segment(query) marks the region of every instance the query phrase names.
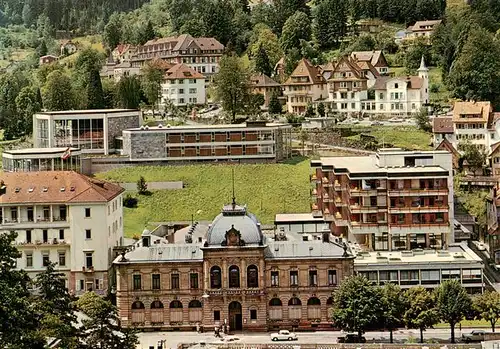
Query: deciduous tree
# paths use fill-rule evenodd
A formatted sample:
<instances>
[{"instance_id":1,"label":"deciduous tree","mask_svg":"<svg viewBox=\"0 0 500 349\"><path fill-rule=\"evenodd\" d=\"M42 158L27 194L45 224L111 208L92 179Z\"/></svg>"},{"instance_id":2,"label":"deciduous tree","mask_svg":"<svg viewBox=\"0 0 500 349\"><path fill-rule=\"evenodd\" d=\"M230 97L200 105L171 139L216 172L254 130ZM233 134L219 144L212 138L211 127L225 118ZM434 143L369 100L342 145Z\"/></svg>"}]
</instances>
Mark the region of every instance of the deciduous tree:
<instances>
[{"instance_id":1,"label":"deciduous tree","mask_svg":"<svg viewBox=\"0 0 500 349\"><path fill-rule=\"evenodd\" d=\"M402 319L405 309L405 304L403 296L403 292L399 286L391 283L387 283L381 288L382 306L383 311L382 318L384 322L385 328L390 331L390 343L393 343L393 331L399 327L403 323Z\"/></svg>"},{"instance_id":2,"label":"deciduous tree","mask_svg":"<svg viewBox=\"0 0 500 349\"><path fill-rule=\"evenodd\" d=\"M105 107L104 102L104 95L100 76L99 71L94 69L90 71L89 81L87 87L87 109L102 109Z\"/></svg>"},{"instance_id":3,"label":"deciduous tree","mask_svg":"<svg viewBox=\"0 0 500 349\"><path fill-rule=\"evenodd\" d=\"M156 105L160 98L161 94L161 85L164 79L162 70L159 65L160 64L157 60L148 62L143 70L142 81L142 89L148 102L152 109L154 118L154 113Z\"/></svg>"},{"instance_id":4,"label":"deciduous tree","mask_svg":"<svg viewBox=\"0 0 500 349\"><path fill-rule=\"evenodd\" d=\"M258 73L263 74L269 76L271 76L273 69L269 60L269 57L266 51L262 45L260 45L259 49L255 57L255 68Z\"/></svg>"},{"instance_id":5,"label":"deciduous tree","mask_svg":"<svg viewBox=\"0 0 500 349\"><path fill-rule=\"evenodd\" d=\"M10 139L17 138L24 135L30 134L32 131L32 126L33 114L34 114L42 110L42 106L40 103L39 96L40 90L36 88L29 86L25 86L20 92L16 98L16 104L19 116L16 123L20 127L15 127L11 130L9 130L10 126L5 126L5 132L10 134L10 136L4 138Z\"/></svg>"},{"instance_id":6,"label":"deciduous tree","mask_svg":"<svg viewBox=\"0 0 500 349\"><path fill-rule=\"evenodd\" d=\"M45 108L51 111L70 110L75 105L71 81L67 75L60 71L57 70L50 73L47 77L46 82L42 89L43 103Z\"/></svg>"},{"instance_id":7,"label":"deciduous tree","mask_svg":"<svg viewBox=\"0 0 500 349\"><path fill-rule=\"evenodd\" d=\"M478 172L482 170L486 164L487 159L487 155L483 148L482 148L476 144L473 144L469 142L459 143L459 148L463 153L461 160L462 164L467 161L467 165L472 172L473 177Z\"/></svg>"},{"instance_id":8,"label":"deciduous tree","mask_svg":"<svg viewBox=\"0 0 500 349\"><path fill-rule=\"evenodd\" d=\"M115 102L118 107L128 109L138 109L140 105L141 99L141 84L139 80L136 76L127 76L120 79L116 86Z\"/></svg>"},{"instance_id":9,"label":"deciduous tree","mask_svg":"<svg viewBox=\"0 0 500 349\"><path fill-rule=\"evenodd\" d=\"M105 43L110 50L113 50L121 41L121 25L120 14L114 13L110 16L109 20L104 29L104 33L103 37Z\"/></svg>"},{"instance_id":10,"label":"deciduous tree","mask_svg":"<svg viewBox=\"0 0 500 349\"><path fill-rule=\"evenodd\" d=\"M480 314L481 318L489 322L491 327L492 332L495 332L495 326L497 322L500 318L500 294L496 291L486 291L482 294L477 295L473 299L473 306L476 311Z\"/></svg>"},{"instance_id":11,"label":"deciduous tree","mask_svg":"<svg viewBox=\"0 0 500 349\"><path fill-rule=\"evenodd\" d=\"M241 59L234 55L222 56L220 63L220 69L214 78L214 89L216 99L222 102L222 107L231 114L233 123L236 119L236 114L245 110L244 109L248 94L249 74Z\"/></svg>"},{"instance_id":12,"label":"deciduous tree","mask_svg":"<svg viewBox=\"0 0 500 349\"><path fill-rule=\"evenodd\" d=\"M325 107L323 103L321 102L320 102L317 107L317 110L316 111L319 117L325 117Z\"/></svg>"},{"instance_id":13,"label":"deciduous tree","mask_svg":"<svg viewBox=\"0 0 500 349\"><path fill-rule=\"evenodd\" d=\"M428 328L439 322L439 316L435 308L435 295L424 288L420 286L416 287L413 287L405 291L404 296L406 310L403 315L403 320L407 328L420 330L420 342L423 343L423 332Z\"/></svg>"},{"instance_id":14,"label":"deciduous tree","mask_svg":"<svg viewBox=\"0 0 500 349\"><path fill-rule=\"evenodd\" d=\"M380 292L365 278L360 276L351 276L343 281L340 286L333 294L332 318L335 325L345 331L357 332L360 338L367 328L378 323L380 318L381 304Z\"/></svg>"},{"instance_id":15,"label":"deciduous tree","mask_svg":"<svg viewBox=\"0 0 500 349\"><path fill-rule=\"evenodd\" d=\"M458 280L447 280L442 282L436 290L436 309L441 319L450 325L451 337L451 343L455 343L455 325L461 321L470 310L472 305L471 299L467 292Z\"/></svg>"},{"instance_id":16,"label":"deciduous tree","mask_svg":"<svg viewBox=\"0 0 500 349\"><path fill-rule=\"evenodd\" d=\"M286 21L283 27L280 42L281 47L285 53L291 50L292 48L296 48L300 47L300 40L310 41L311 35L311 23L309 18L305 12L297 11L290 17Z\"/></svg>"}]
</instances>

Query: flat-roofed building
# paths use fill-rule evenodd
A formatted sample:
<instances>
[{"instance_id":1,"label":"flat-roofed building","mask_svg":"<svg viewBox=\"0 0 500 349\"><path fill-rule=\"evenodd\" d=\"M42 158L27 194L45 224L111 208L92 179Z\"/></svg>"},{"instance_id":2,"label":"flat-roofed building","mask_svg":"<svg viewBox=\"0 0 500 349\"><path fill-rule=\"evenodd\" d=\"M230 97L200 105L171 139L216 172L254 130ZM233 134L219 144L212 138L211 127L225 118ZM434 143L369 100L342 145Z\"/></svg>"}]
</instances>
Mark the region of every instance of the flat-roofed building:
<instances>
[{"instance_id":1,"label":"flat-roofed building","mask_svg":"<svg viewBox=\"0 0 500 349\"><path fill-rule=\"evenodd\" d=\"M88 177L72 171L39 171L35 172L6 172L1 175L0 202L0 234L13 231L17 233L16 246L22 255L17 261L17 268L25 270L32 279L45 270L48 262L57 263L56 269L65 275L66 285L71 292L77 295L93 290L100 294L107 294L108 284L108 271L114 258L112 248L123 244L123 215L122 194L124 190L119 185Z\"/></svg>"},{"instance_id":2,"label":"flat-roofed building","mask_svg":"<svg viewBox=\"0 0 500 349\"><path fill-rule=\"evenodd\" d=\"M5 150L2 154L2 167L5 172L19 172L42 171L74 171L81 172L81 150L77 148L65 147L61 148L31 148L11 150Z\"/></svg>"},{"instance_id":3,"label":"flat-roofed building","mask_svg":"<svg viewBox=\"0 0 500 349\"><path fill-rule=\"evenodd\" d=\"M451 154L446 151L404 151L398 148L379 150L376 155L360 157L330 157L310 161L314 172L311 176L312 214L317 217L322 217L329 223L332 233L364 246L367 250L403 250L419 248L441 249L453 242L453 174Z\"/></svg>"},{"instance_id":4,"label":"flat-roofed building","mask_svg":"<svg viewBox=\"0 0 500 349\"><path fill-rule=\"evenodd\" d=\"M354 262L355 271L359 274L364 276L375 284L382 285L388 283L394 283L399 285L403 288L408 288L416 286L422 286L426 288L437 288L442 281L453 279L459 280L469 293L482 293L486 285L483 275L484 265L482 260L464 242L459 244L451 244L447 250L424 250L418 249L410 251L375 252L359 252Z\"/></svg>"},{"instance_id":5,"label":"flat-roofed building","mask_svg":"<svg viewBox=\"0 0 500 349\"><path fill-rule=\"evenodd\" d=\"M36 113L33 117L33 141L36 148L72 147L81 149L82 153L86 153L103 154L107 155L115 151L116 138L122 136L122 131L126 129L140 126L142 121L142 114L140 110L118 109L103 109L101 110L79 110L44 112Z\"/></svg>"},{"instance_id":6,"label":"flat-roofed building","mask_svg":"<svg viewBox=\"0 0 500 349\"><path fill-rule=\"evenodd\" d=\"M173 162L196 161L260 161L279 162L291 156L291 126L287 124L267 123L263 120L241 124L201 126L171 126L145 127L130 129L123 131L123 147L121 151L122 155L127 155L132 162Z\"/></svg>"}]
</instances>

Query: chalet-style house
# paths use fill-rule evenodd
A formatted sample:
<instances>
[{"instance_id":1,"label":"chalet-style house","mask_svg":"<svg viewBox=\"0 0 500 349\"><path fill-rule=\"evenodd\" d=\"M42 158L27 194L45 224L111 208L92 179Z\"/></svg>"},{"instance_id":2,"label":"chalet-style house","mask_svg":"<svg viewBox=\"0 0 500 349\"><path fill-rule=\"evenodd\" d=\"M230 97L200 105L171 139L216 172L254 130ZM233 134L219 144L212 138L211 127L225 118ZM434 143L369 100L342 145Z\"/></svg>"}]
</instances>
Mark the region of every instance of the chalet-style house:
<instances>
[{"instance_id":1,"label":"chalet-style house","mask_svg":"<svg viewBox=\"0 0 500 349\"><path fill-rule=\"evenodd\" d=\"M264 96L264 103L263 108L267 109L269 105L269 102L273 94L280 96L281 94L281 85L266 75L264 74L259 74L257 75L252 75L250 79L250 87L251 93L256 94L260 94Z\"/></svg>"},{"instance_id":2,"label":"chalet-style house","mask_svg":"<svg viewBox=\"0 0 500 349\"><path fill-rule=\"evenodd\" d=\"M205 77L201 74L185 64L181 63L175 65L166 71L162 85L162 96L160 104L165 105L170 101L175 106L200 105L205 104L206 100L205 81Z\"/></svg>"},{"instance_id":3,"label":"chalet-style house","mask_svg":"<svg viewBox=\"0 0 500 349\"><path fill-rule=\"evenodd\" d=\"M288 113L304 113L308 105L313 103L317 103L321 101L326 101L328 97L327 86L326 81L320 71L320 69L311 64L307 59L303 58L299 62L297 66L283 85L283 92L287 99L286 104Z\"/></svg>"}]
</instances>

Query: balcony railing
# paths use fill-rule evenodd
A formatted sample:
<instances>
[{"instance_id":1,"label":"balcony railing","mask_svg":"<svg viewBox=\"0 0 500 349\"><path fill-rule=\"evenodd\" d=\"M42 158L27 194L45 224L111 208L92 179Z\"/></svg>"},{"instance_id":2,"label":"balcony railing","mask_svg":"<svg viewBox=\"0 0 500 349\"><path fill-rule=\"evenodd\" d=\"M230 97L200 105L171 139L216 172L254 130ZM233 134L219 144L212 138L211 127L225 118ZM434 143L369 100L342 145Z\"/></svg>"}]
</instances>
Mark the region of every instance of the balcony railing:
<instances>
[{"instance_id":1,"label":"balcony railing","mask_svg":"<svg viewBox=\"0 0 500 349\"><path fill-rule=\"evenodd\" d=\"M53 240L49 240L43 241L44 240L24 241L18 241L16 244L19 246L24 246L28 247L37 246L60 246L69 245L70 241L66 240L52 239Z\"/></svg>"}]
</instances>

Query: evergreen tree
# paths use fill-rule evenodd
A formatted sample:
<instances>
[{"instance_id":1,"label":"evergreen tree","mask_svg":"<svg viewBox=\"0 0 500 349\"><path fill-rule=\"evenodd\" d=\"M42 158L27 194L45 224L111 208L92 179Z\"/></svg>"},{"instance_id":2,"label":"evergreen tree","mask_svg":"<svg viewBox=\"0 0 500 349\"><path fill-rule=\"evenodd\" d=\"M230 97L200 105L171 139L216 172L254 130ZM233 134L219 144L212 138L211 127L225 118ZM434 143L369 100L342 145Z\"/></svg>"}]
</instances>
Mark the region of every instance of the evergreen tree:
<instances>
[{"instance_id":1,"label":"evergreen tree","mask_svg":"<svg viewBox=\"0 0 500 349\"><path fill-rule=\"evenodd\" d=\"M36 50L37 51L37 55L40 57L47 55L48 50L46 45L45 40L41 40L41 41Z\"/></svg>"},{"instance_id":2,"label":"evergreen tree","mask_svg":"<svg viewBox=\"0 0 500 349\"><path fill-rule=\"evenodd\" d=\"M300 40L310 41L311 35L311 25L310 20L306 13L298 11L286 20L286 21L283 27L282 34L280 40L280 44L284 52L286 53L292 49L300 47Z\"/></svg>"},{"instance_id":3,"label":"evergreen tree","mask_svg":"<svg viewBox=\"0 0 500 349\"><path fill-rule=\"evenodd\" d=\"M276 34L280 34L282 32L285 22L298 11L304 13L309 14L309 8L307 5L305 0L273 0L274 10L274 15L271 19L271 26Z\"/></svg>"},{"instance_id":4,"label":"evergreen tree","mask_svg":"<svg viewBox=\"0 0 500 349\"><path fill-rule=\"evenodd\" d=\"M3 136L9 139L13 139L25 135L32 134L32 125L33 115L41 110L42 106L40 102L39 89L29 86L25 86L20 92L16 98L16 104L19 116L15 122L16 126L10 125L5 127L5 132L9 134L9 136Z\"/></svg>"},{"instance_id":5,"label":"evergreen tree","mask_svg":"<svg viewBox=\"0 0 500 349\"><path fill-rule=\"evenodd\" d=\"M314 11L314 15L313 28L315 37L318 44L321 48L328 49L334 47L347 33L347 25L348 11L345 0L321 0L317 5Z\"/></svg>"},{"instance_id":6,"label":"evergreen tree","mask_svg":"<svg viewBox=\"0 0 500 349\"><path fill-rule=\"evenodd\" d=\"M151 21L148 20L146 24L139 33L139 34L140 35L139 42L141 45L146 43L148 41L154 39L156 35L152 24Z\"/></svg>"},{"instance_id":7,"label":"evergreen tree","mask_svg":"<svg viewBox=\"0 0 500 349\"><path fill-rule=\"evenodd\" d=\"M104 95L100 76L99 71L95 70L91 70L89 78L89 82L87 86L87 109L104 109Z\"/></svg>"},{"instance_id":8,"label":"evergreen tree","mask_svg":"<svg viewBox=\"0 0 500 349\"><path fill-rule=\"evenodd\" d=\"M78 332L74 325L76 322L75 308L71 298L65 285L65 275L60 272L56 272L54 263L49 263L45 271L37 275L34 283L39 293L36 299L36 304L38 309L42 315L40 330L45 337L49 337L61 339L62 343L62 347L70 348L75 346L78 341Z\"/></svg>"},{"instance_id":9,"label":"evergreen tree","mask_svg":"<svg viewBox=\"0 0 500 349\"><path fill-rule=\"evenodd\" d=\"M141 175L139 179L137 182L137 190L139 195L145 195L147 192L148 186L144 177L142 176Z\"/></svg>"},{"instance_id":10,"label":"evergreen tree","mask_svg":"<svg viewBox=\"0 0 500 349\"><path fill-rule=\"evenodd\" d=\"M320 102L317 107L317 110L316 111L319 117L325 117L325 107L323 103L321 102Z\"/></svg>"},{"instance_id":11,"label":"evergreen tree","mask_svg":"<svg viewBox=\"0 0 500 349\"><path fill-rule=\"evenodd\" d=\"M271 76L273 69L273 68L270 63L269 58L266 51L262 45L260 45L257 54L255 58L255 67L257 72L264 75Z\"/></svg>"},{"instance_id":12,"label":"evergreen tree","mask_svg":"<svg viewBox=\"0 0 500 349\"><path fill-rule=\"evenodd\" d=\"M108 348L135 349L138 342L137 336L133 329L122 328L119 324L119 320L116 307L106 300L93 292L88 292L79 298L76 304L77 308L85 314L88 318L82 320L83 324L83 331L85 334L85 343L90 348Z\"/></svg>"},{"instance_id":13,"label":"evergreen tree","mask_svg":"<svg viewBox=\"0 0 500 349\"><path fill-rule=\"evenodd\" d=\"M282 106L278 98L278 94L276 92L271 95L271 96L268 107L268 110L270 114L281 114L282 112Z\"/></svg>"}]
</instances>

